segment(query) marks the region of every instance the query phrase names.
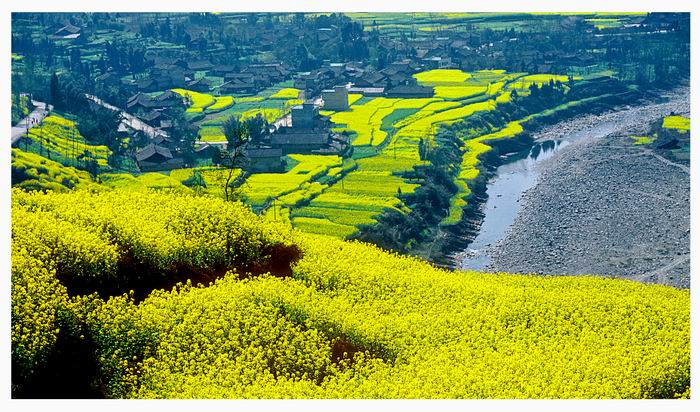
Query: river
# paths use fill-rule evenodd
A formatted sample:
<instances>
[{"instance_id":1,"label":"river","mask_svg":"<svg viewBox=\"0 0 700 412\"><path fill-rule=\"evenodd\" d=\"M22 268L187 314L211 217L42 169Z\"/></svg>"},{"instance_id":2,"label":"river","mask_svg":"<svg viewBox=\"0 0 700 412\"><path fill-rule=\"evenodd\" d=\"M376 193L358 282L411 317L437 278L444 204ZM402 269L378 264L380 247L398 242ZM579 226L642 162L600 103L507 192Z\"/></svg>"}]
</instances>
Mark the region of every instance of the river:
<instances>
[{"instance_id":1,"label":"river","mask_svg":"<svg viewBox=\"0 0 700 412\"><path fill-rule=\"evenodd\" d=\"M507 156L495 172L494 177L488 182L486 192L488 196L481 209L484 217L478 234L465 250L455 255L456 266L461 269L482 270L488 267L491 262L489 251L496 243L505 237L513 224L521 208L520 201L523 194L537 184L540 174L541 163L554 156L560 151L573 142L580 139L593 139L605 136L617 131L638 129L643 126L638 123L640 118L657 112L664 113L668 103L652 103L644 106L628 107L598 116L588 115L545 128L533 134L535 144L528 150Z\"/></svg>"}]
</instances>

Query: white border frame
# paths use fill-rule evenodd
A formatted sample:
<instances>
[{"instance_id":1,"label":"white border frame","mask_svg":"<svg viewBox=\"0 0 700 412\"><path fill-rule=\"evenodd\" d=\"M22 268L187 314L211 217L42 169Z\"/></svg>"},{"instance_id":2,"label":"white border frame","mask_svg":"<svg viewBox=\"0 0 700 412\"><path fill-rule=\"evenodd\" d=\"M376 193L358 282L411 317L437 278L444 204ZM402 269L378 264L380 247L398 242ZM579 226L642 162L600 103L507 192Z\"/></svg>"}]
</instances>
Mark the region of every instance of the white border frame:
<instances>
[{"instance_id":1,"label":"white border frame","mask_svg":"<svg viewBox=\"0 0 700 412\"><path fill-rule=\"evenodd\" d=\"M700 410L700 370L697 357L700 350L700 340L698 336L698 317L700 310L697 287L700 271L696 270L700 248L694 240L700 224L695 213L691 213L691 278L696 278L691 284L691 400L520 400L416 401L402 400L380 401L325 400L317 401L296 400L284 401L248 400L184 401L106 400L10 400L10 144L0 144L0 180L3 185L3 200L0 206L0 249L2 277L0 284L0 317L2 324L0 346L2 373L0 380L1 403L3 411L55 409L77 411L108 410L121 411L125 408L140 410L164 409L191 412L193 408L260 410L316 410L326 412L338 410L355 411L359 408L374 410L392 409L409 410L433 409L463 411L467 409L482 410L552 411L625 410L643 411L672 410ZM276 0L258 0L251 2L217 0L149 0L92 1L66 0L31 0L24 2L5 0L0 4L0 16L6 23L4 33L0 37L0 55L10 55L11 12L86 12L91 11L132 12L163 11L180 12L203 11L274 12L360 12L364 11L387 12L509 11L513 12L570 11L631 11L660 12L682 11L691 12L691 127L694 136L700 136L700 115L696 109L698 101L698 48L700 44L700 0L633 1L605 0L574 1L570 0L542 0L538 1L494 0L485 1L413 0L335 0L295 2ZM4 97L0 102L0 122L10 127L10 58L2 65L1 86ZM700 195L697 172L700 159L698 143L692 143L691 148L691 211L699 204L695 197Z\"/></svg>"}]
</instances>

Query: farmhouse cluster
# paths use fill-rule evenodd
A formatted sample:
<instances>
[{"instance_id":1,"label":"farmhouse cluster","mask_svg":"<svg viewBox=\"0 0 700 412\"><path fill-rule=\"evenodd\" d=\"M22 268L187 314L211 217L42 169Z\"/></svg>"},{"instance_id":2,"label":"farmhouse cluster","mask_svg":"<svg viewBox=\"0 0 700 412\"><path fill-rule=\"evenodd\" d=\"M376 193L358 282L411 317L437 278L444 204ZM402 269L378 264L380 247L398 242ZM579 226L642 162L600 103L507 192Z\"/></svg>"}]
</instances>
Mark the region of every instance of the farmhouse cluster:
<instances>
[{"instance_id":1,"label":"farmhouse cluster","mask_svg":"<svg viewBox=\"0 0 700 412\"><path fill-rule=\"evenodd\" d=\"M663 16L631 16L620 22L615 19L587 19L581 16L571 16L555 21L561 31L576 30L590 34L591 47L579 51L569 47L545 47L547 33L509 30L490 30L488 18L438 23L433 19L419 30L384 30L381 22L368 19L353 20L338 14L309 17L302 15L245 14L155 15L145 20L126 13L114 16L96 14L91 20L56 18L43 22L46 37L68 56L64 64L93 83L103 102L131 119L120 122L115 132L121 138L129 138L128 150L121 156L131 157L140 172L172 169L199 164L218 148L227 146L224 138L211 139L213 128L201 127L213 124L218 110L221 116L229 115L231 105L251 107L244 116L260 116L270 123L270 135L263 141L252 142L248 152L251 171L274 171L283 169L283 157L289 153L349 154L348 136L334 132L332 125L318 111L348 111L351 96L398 98L432 98L436 92L430 85L418 84L413 74L432 69L458 69L466 71L487 68L503 68L512 72L545 73L577 71L584 74L597 69L596 43L601 47L617 39L599 28L604 24L617 25L616 29L632 33L638 30L673 30L677 21ZM181 136L183 112L189 122L201 130L195 140ZM274 99L274 87L297 89L301 94L283 102ZM17 50L37 48L35 40L20 35L12 38ZM194 94L215 98L218 103L197 105ZM218 99L224 95L234 98L228 105ZM249 103L258 98L258 105Z\"/></svg>"},{"instance_id":2,"label":"farmhouse cluster","mask_svg":"<svg viewBox=\"0 0 700 412\"><path fill-rule=\"evenodd\" d=\"M187 62L181 59L159 58L146 81L124 79L121 86L138 91L127 99L125 111L164 134L153 137L134 155L141 171L167 170L183 167L183 159L177 157L174 142L168 138L169 129L173 128L172 111L187 110L186 97L172 91L177 88L215 96L234 94L238 96L251 96L280 82L291 81L296 89L300 90L301 103L289 108L289 113L280 113L286 120L271 128L271 134L266 140L252 142L246 153L250 160L248 167L252 172L271 172L284 170L283 156L294 153L346 155L351 147L347 136L332 132L328 118L319 114L319 110L332 111L349 110L349 94L359 94L370 97L409 98L429 98L434 96L434 88L417 84L413 74L432 67L451 68L455 66L445 63L435 66L429 58L423 63L413 63L408 59L390 63L383 69L377 71L361 62L339 63L324 62L322 67L313 71L296 73L283 63L253 64L240 68L230 65L216 66L208 61ZM208 148L214 146L226 147L226 142L220 144L202 143L196 152L206 155L211 153ZM206 77L223 77L223 83L213 86ZM95 80L108 81L116 77L106 73ZM199 77L195 81L195 71Z\"/></svg>"},{"instance_id":3,"label":"farmhouse cluster","mask_svg":"<svg viewBox=\"0 0 700 412\"><path fill-rule=\"evenodd\" d=\"M527 139L529 129L557 117L632 101L646 86L653 88L686 76L687 43L669 41L687 35L683 14L529 14L525 15L456 13L445 14L227 13L95 13L82 15L18 14L12 24L13 122L25 117L32 100L52 110L44 121L30 129L12 128L15 149L71 168L51 182L34 177L43 167L30 156L16 160L23 185L73 188L81 184L78 172L88 172L87 182L139 191L164 189L242 200L257 213L286 221L302 231L341 237L355 237L398 250L419 251L439 231L451 234L440 241L457 244L489 171L486 162L501 150ZM651 140L677 158L687 156L687 135L662 131L643 137L640 144ZM682 44L670 55L668 44Z\"/></svg>"}]
</instances>

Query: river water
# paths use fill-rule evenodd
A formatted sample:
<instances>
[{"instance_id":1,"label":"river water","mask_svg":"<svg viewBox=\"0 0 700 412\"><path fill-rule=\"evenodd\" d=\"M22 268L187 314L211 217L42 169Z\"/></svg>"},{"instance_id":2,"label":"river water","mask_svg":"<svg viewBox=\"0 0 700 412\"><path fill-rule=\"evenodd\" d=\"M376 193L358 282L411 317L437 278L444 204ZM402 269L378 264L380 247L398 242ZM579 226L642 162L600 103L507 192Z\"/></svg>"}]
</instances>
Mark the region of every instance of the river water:
<instances>
[{"instance_id":1,"label":"river water","mask_svg":"<svg viewBox=\"0 0 700 412\"><path fill-rule=\"evenodd\" d=\"M478 234L465 250L457 255L459 269L481 270L490 265L489 248L505 236L520 211L520 199L525 192L536 185L540 174L538 170L541 163L555 155L566 146L579 139L586 139L602 137L611 133L616 130L619 123L619 119L612 119L591 124L587 127L550 138L534 135L535 143L530 150L509 155L497 169L493 178L488 182L486 192L488 197L482 208L482 212L485 215ZM549 128L545 136L558 135Z\"/></svg>"}]
</instances>

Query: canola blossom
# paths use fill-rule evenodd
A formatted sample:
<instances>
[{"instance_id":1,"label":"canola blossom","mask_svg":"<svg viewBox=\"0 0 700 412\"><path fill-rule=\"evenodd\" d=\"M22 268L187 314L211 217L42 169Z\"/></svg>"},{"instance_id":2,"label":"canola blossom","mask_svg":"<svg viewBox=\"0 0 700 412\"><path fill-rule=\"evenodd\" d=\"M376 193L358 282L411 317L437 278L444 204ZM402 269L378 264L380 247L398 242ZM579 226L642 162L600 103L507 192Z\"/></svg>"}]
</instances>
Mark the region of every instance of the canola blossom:
<instances>
[{"instance_id":1,"label":"canola blossom","mask_svg":"<svg viewBox=\"0 0 700 412\"><path fill-rule=\"evenodd\" d=\"M107 160L111 153L107 146L89 144L77 129L76 123L57 114L52 114L43 119L41 125L31 128L28 134L28 138L31 143L31 152L43 154L50 151L50 157L58 162L68 166L74 166L79 162L78 157L87 152L96 160L98 166L107 168Z\"/></svg>"},{"instance_id":2,"label":"canola blossom","mask_svg":"<svg viewBox=\"0 0 700 412\"><path fill-rule=\"evenodd\" d=\"M561 277L445 271L415 258L388 253L371 245L298 232L255 215L240 204L167 192L33 193L12 189L12 358L27 374L46 361L59 336L75 328L90 336L96 347L94 356L107 397L158 398L665 398L689 397L690 349L690 292L665 286L589 276ZM174 269L182 261L199 271L218 265L227 273L211 283L194 286L187 280L172 289L155 289L137 305L130 293L109 298L68 293L63 279L96 278L109 283L127 275L116 270L131 254L147 266ZM260 262L275 257L270 245L295 245L301 252L288 271L249 276L240 262ZM74 321L71 328L58 327Z\"/></svg>"},{"instance_id":3,"label":"canola blossom","mask_svg":"<svg viewBox=\"0 0 700 412\"><path fill-rule=\"evenodd\" d=\"M687 133L690 129L690 118L686 117L674 115L675 116L667 116L664 118L662 126L663 128L674 129L682 133Z\"/></svg>"}]
</instances>

